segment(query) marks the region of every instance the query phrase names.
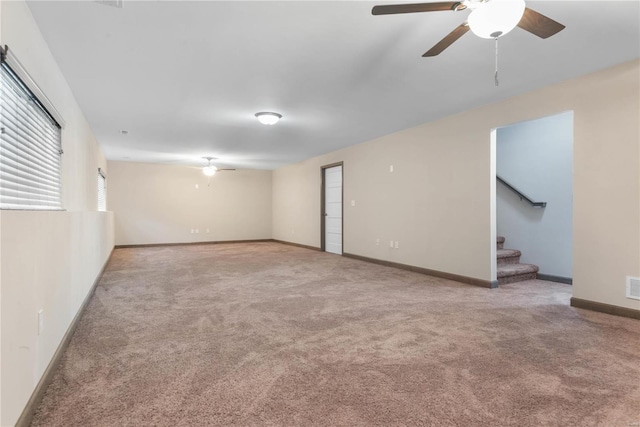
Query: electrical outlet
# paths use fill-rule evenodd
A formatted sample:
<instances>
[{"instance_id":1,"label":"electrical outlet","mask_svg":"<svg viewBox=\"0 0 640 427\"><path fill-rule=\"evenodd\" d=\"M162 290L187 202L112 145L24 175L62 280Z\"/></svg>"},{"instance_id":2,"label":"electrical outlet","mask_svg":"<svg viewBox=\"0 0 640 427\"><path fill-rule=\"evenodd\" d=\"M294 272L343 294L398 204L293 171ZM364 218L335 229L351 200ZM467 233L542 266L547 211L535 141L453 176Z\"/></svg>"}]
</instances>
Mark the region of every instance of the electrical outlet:
<instances>
[{"instance_id":1,"label":"electrical outlet","mask_svg":"<svg viewBox=\"0 0 640 427\"><path fill-rule=\"evenodd\" d=\"M199 189L199 184L195 184L195 189Z\"/></svg>"},{"instance_id":2,"label":"electrical outlet","mask_svg":"<svg viewBox=\"0 0 640 427\"><path fill-rule=\"evenodd\" d=\"M210 233L210 229L208 228L206 228L205 233Z\"/></svg>"},{"instance_id":3,"label":"electrical outlet","mask_svg":"<svg viewBox=\"0 0 640 427\"><path fill-rule=\"evenodd\" d=\"M636 277L626 276L626 297L633 299L640 300L640 277Z\"/></svg>"},{"instance_id":4,"label":"electrical outlet","mask_svg":"<svg viewBox=\"0 0 640 427\"><path fill-rule=\"evenodd\" d=\"M378 237L376 240L376 246L379 246L380 244L380 240Z\"/></svg>"},{"instance_id":5,"label":"electrical outlet","mask_svg":"<svg viewBox=\"0 0 640 427\"><path fill-rule=\"evenodd\" d=\"M351 206L354 207L356 206L356 202L355 200L351 200Z\"/></svg>"},{"instance_id":6,"label":"electrical outlet","mask_svg":"<svg viewBox=\"0 0 640 427\"><path fill-rule=\"evenodd\" d=\"M194 234L195 232L194 228L193 230L192 228L190 231L191 234Z\"/></svg>"},{"instance_id":7,"label":"electrical outlet","mask_svg":"<svg viewBox=\"0 0 640 427\"><path fill-rule=\"evenodd\" d=\"M394 246L394 242L391 240L389 243L390 248L393 248Z\"/></svg>"},{"instance_id":8,"label":"electrical outlet","mask_svg":"<svg viewBox=\"0 0 640 427\"><path fill-rule=\"evenodd\" d=\"M199 234L199 229L196 229L195 232L197 234Z\"/></svg>"},{"instance_id":9,"label":"electrical outlet","mask_svg":"<svg viewBox=\"0 0 640 427\"><path fill-rule=\"evenodd\" d=\"M389 169L390 173L393 173L394 171L394 166L392 165L390 165Z\"/></svg>"},{"instance_id":10,"label":"electrical outlet","mask_svg":"<svg viewBox=\"0 0 640 427\"><path fill-rule=\"evenodd\" d=\"M38 316L38 335L41 335L43 331L44 327L44 320L43 309L40 309L37 314Z\"/></svg>"},{"instance_id":11,"label":"electrical outlet","mask_svg":"<svg viewBox=\"0 0 640 427\"><path fill-rule=\"evenodd\" d=\"M397 241L395 241L395 249L398 249L399 247L399 242Z\"/></svg>"}]
</instances>

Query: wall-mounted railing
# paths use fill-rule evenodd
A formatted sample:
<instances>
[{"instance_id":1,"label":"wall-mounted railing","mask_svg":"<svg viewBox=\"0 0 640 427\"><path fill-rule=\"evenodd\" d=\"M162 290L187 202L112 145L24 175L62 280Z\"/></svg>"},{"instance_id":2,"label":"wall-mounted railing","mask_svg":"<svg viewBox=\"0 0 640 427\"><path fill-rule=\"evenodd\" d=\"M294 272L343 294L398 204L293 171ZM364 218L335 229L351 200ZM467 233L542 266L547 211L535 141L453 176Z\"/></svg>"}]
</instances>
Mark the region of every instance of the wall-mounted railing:
<instances>
[{"instance_id":1,"label":"wall-mounted railing","mask_svg":"<svg viewBox=\"0 0 640 427\"><path fill-rule=\"evenodd\" d=\"M496 175L496 180L515 193L520 199L525 201L533 207L538 207L542 208L546 207L547 203L545 202L535 202L521 192L510 184L500 177Z\"/></svg>"}]
</instances>

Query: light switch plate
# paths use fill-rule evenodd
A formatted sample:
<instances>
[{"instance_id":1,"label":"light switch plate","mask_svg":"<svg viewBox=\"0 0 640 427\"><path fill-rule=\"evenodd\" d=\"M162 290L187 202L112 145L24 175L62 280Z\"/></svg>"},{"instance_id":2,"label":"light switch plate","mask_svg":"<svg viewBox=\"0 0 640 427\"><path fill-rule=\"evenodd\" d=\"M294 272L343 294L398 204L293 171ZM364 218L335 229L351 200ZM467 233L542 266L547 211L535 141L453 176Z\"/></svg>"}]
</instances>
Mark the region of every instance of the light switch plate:
<instances>
[{"instance_id":1,"label":"light switch plate","mask_svg":"<svg viewBox=\"0 0 640 427\"><path fill-rule=\"evenodd\" d=\"M44 320L43 309L40 309L38 312L38 335L42 335L40 334L43 332L44 326Z\"/></svg>"}]
</instances>

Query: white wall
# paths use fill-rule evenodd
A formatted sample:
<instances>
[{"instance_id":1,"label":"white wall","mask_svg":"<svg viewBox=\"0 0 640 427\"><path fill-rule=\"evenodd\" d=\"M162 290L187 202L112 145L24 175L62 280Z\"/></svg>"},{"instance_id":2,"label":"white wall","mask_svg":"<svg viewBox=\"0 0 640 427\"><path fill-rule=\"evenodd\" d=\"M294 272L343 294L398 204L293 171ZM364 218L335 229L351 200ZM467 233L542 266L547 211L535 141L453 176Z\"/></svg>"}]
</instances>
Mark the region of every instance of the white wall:
<instances>
[{"instance_id":1,"label":"white wall","mask_svg":"<svg viewBox=\"0 0 640 427\"><path fill-rule=\"evenodd\" d=\"M273 181L273 238L314 246L320 245L320 166L344 160L344 252L488 280L495 280L495 227L492 214L494 206L491 129L574 110L574 149L573 292L575 297L640 310L640 302L625 298L625 275L640 276L640 60L618 66L390 135L275 170ZM375 238L399 240L400 249L375 245ZM389 164L394 164L395 172L389 173ZM350 207L350 200L356 200L356 207Z\"/></svg>"},{"instance_id":2,"label":"white wall","mask_svg":"<svg viewBox=\"0 0 640 427\"><path fill-rule=\"evenodd\" d=\"M271 239L272 206L271 199L272 172L261 170L241 170L220 172L210 178L203 175L201 168L185 166L109 161L109 169L107 177L107 207L115 213L115 241L118 245L265 239ZM191 229L197 229L200 233L192 234Z\"/></svg>"},{"instance_id":3,"label":"white wall","mask_svg":"<svg viewBox=\"0 0 640 427\"><path fill-rule=\"evenodd\" d=\"M62 115L66 123L61 137L65 153L62 162L63 212L51 212L0 211L0 273L1 295L0 306L1 328L0 349L2 364L0 384L0 426L13 426L17 420L104 264L113 246L113 217L111 213L96 212L97 198L97 167L106 168L106 161L85 119L35 23L27 6L23 1L1 1L0 6L1 16L0 43L7 44ZM39 336L37 329L37 311L44 309L44 329Z\"/></svg>"},{"instance_id":4,"label":"white wall","mask_svg":"<svg viewBox=\"0 0 640 427\"><path fill-rule=\"evenodd\" d=\"M502 184L497 184L497 233L507 239L505 247L519 249L522 253L521 262L536 264L540 267L540 273L568 278L572 278L573 152L573 112L565 113L504 127L497 129L497 174L533 200L547 202L546 208L535 208L531 206Z\"/></svg>"}]
</instances>

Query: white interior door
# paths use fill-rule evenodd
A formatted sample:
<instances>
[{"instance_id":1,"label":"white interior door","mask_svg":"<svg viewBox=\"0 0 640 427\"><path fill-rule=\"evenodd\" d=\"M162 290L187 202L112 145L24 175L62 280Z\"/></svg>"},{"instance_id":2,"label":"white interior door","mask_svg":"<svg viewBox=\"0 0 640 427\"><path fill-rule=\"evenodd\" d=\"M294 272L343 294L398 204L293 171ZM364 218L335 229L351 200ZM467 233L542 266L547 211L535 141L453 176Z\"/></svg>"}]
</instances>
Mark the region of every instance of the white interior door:
<instances>
[{"instance_id":1,"label":"white interior door","mask_svg":"<svg viewBox=\"0 0 640 427\"><path fill-rule=\"evenodd\" d=\"M325 177L325 186L324 190L325 198L324 226L325 234L325 251L342 255L342 165L324 169Z\"/></svg>"}]
</instances>

